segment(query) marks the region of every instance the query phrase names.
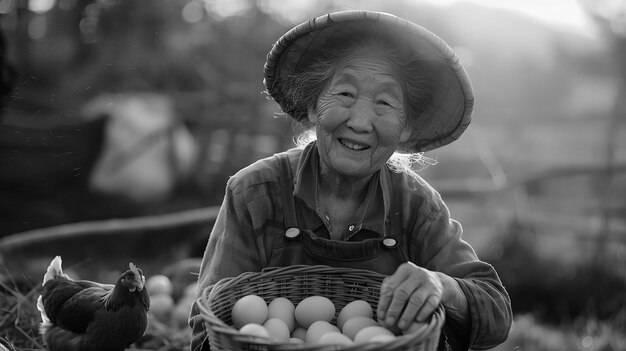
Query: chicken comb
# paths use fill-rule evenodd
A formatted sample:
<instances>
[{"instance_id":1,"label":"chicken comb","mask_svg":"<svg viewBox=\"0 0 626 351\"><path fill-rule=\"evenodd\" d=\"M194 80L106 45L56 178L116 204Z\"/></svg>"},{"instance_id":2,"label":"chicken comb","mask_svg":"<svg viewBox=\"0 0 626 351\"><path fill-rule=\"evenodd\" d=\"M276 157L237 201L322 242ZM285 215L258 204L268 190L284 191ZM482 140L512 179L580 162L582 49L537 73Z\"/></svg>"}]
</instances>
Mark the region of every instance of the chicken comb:
<instances>
[{"instance_id":1,"label":"chicken comb","mask_svg":"<svg viewBox=\"0 0 626 351\"><path fill-rule=\"evenodd\" d=\"M137 267L131 262L129 264L129 268L136 276L141 277L142 275L139 271Z\"/></svg>"}]
</instances>

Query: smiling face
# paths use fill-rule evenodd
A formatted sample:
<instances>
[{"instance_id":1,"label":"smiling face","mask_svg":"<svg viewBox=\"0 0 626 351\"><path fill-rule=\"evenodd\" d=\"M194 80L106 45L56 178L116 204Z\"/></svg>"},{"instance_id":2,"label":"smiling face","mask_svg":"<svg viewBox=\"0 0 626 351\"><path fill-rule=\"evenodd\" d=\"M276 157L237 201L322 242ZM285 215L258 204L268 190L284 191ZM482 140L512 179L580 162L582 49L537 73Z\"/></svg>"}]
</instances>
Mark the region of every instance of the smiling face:
<instances>
[{"instance_id":1,"label":"smiling face","mask_svg":"<svg viewBox=\"0 0 626 351\"><path fill-rule=\"evenodd\" d=\"M382 58L365 56L348 58L341 61L327 87L320 95L315 109L309 109L308 119L315 124L322 172L328 171L340 177L357 178L365 178L381 169L396 150L399 144L407 140L410 135L410 130L406 125L406 113L403 89L391 64Z\"/></svg>"}]
</instances>

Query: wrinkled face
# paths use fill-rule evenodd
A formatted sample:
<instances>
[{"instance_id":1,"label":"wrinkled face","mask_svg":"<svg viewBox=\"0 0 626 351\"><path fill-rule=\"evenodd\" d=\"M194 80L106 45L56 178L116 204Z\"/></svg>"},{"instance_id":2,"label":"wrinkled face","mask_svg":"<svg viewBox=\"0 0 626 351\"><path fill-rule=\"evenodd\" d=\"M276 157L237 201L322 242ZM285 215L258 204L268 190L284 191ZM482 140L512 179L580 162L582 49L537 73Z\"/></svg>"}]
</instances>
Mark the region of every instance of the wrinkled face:
<instances>
[{"instance_id":1,"label":"wrinkled face","mask_svg":"<svg viewBox=\"0 0 626 351\"><path fill-rule=\"evenodd\" d=\"M315 124L322 170L327 170L341 177L362 178L369 176L382 168L401 142L406 141L410 135L410 128L404 128L406 124L406 116L403 90L389 63L381 58L354 58L346 60L340 64L326 90L320 94L316 108L309 111L309 120Z\"/></svg>"}]
</instances>

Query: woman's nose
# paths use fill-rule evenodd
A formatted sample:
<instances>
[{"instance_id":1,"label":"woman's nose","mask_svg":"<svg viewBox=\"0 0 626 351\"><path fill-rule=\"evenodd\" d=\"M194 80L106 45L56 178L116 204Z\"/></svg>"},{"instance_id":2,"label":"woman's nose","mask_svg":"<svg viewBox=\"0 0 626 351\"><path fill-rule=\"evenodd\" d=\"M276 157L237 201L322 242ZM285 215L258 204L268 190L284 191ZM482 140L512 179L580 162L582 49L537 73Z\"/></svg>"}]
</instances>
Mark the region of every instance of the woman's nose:
<instances>
[{"instance_id":1,"label":"woman's nose","mask_svg":"<svg viewBox=\"0 0 626 351\"><path fill-rule=\"evenodd\" d=\"M373 131L373 120L375 117L376 113L374 109L374 105L369 101L365 99L358 99L352 107L350 118L347 120L346 125L353 130L358 133L367 133Z\"/></svg>"}]
</instances>

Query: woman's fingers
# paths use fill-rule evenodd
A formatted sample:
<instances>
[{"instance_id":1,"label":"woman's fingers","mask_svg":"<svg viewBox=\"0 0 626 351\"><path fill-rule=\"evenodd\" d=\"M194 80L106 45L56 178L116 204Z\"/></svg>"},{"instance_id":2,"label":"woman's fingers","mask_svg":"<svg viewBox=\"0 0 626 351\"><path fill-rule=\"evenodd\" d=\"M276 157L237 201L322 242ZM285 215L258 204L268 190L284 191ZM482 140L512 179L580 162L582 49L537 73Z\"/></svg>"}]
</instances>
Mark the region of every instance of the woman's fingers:
<instances>
[{"instance_id":1,"label":"woman's fingers","mask_svg":"<svg viewBox=\"0 0 626 351\"><path fill-rule=\"evenodd\" d=\"M386 317L388 309L392 302L396 288L405 281L407 277L404 271L399 267L394 274L385 278L382 283L381 288L381 294L379 300L377 311L377 316L379 320L384 320Z\"/></svg>"},{"instance_id":2,"label":"woman's fingers","mask_svg":"<svg viewBox=\"0 0 626 351\"><path fill-rule=\"evenodd\" d=\"M399 266L394 274L384 279L381 288L381 294L377 311L377 315L378 319L383 320L390 325L395 325L407 301L420 284L420 280L416 275L416 271L419 275L420 268L412 263L408 262Z\"/></svg>"},{"instance_id":3,"label":"woman's fingers","mask_svg":"<svg viewBox=\"0 0 626 351\"><path fill-rule=\"evenodd\" d=\"M418 313L415 319L418 322L423 322L427 321L429 317L433 314L439 305L441 301L441 295L429 295L426 299Z\"/></svg>"},{"instance_id":4,"label":"woman's fingers","mask_svg":"<svg viewBox=\"0 0 626 351\"><path fill-rule=\"evenodd\" d=\"M441 301L441 297L443 292L442 285L437 275L427 270L410 263L405 263L399 267L397 271L392 275L386 278L381 286L381 294L377 311L377 318L389 325L396 325L401 329L406 328L415 321L422 322L428 319L431 314L435 311Z\"/></svg>"},{"instance_id":5,"label":"woman's fingers","mask_svg":"<svg viewBox=\"0 0 626 351\"><path fill-rule=\"evenodd\" d=\"M405 310L405 306L411 305L414 300L413 296L416 292L416 290L419 286L419 281L412 279L405 279L393 292L393 296L385 314L384 320L387 325L396 325ZM413 318L417 312L418 308L415 308ZM401 328L400 325L397 326Z\"/></svg>"},{"instance_id":6,"label":"woman's fingers","mask_svg":"<svg viewBox=\"0 0 626 351\"><path fill-rule=\"evenodd\" d=\"M416 320L417 313L423 308L423 302L429 297L424 295L424 289L418 289L414 291L414 292L406 302L405 307L403 312L397 323L398 328L403 329L407 328L412 322Z\"/></svg>"}]
</instances>

